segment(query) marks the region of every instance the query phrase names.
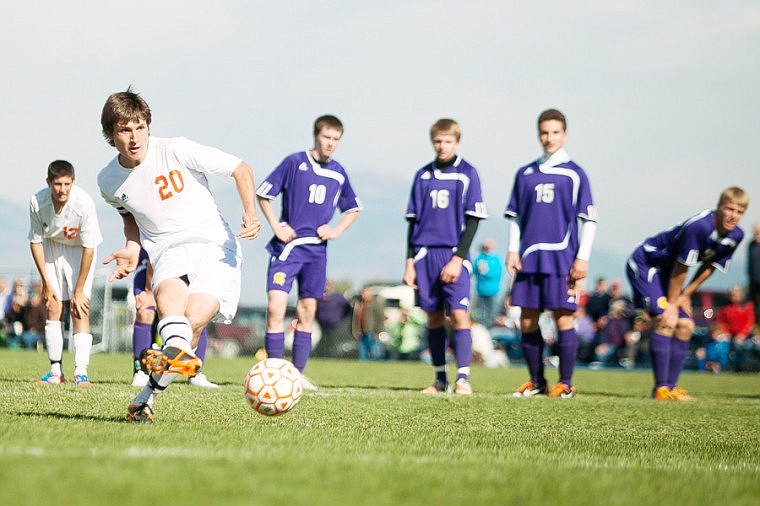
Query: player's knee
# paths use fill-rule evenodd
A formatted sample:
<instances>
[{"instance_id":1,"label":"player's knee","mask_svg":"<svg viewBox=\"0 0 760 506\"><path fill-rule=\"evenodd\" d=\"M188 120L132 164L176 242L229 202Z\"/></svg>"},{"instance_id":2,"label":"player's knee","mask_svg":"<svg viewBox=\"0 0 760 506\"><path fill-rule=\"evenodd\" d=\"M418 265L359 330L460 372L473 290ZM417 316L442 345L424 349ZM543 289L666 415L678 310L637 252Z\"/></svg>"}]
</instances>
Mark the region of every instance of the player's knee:
<instances>
[{"instance_id":1,"label":"player's knee","mask_svg":"<svg viewBox=\"0 0 760 506\"><path fill-rule=\"evenodd\" d=\"M691 337L694 332L695 328L694 321L690 319L686 319L682 318L678 322L673 336L680 340L684 341L688 341Z\"/></svg>"}]
</instances>

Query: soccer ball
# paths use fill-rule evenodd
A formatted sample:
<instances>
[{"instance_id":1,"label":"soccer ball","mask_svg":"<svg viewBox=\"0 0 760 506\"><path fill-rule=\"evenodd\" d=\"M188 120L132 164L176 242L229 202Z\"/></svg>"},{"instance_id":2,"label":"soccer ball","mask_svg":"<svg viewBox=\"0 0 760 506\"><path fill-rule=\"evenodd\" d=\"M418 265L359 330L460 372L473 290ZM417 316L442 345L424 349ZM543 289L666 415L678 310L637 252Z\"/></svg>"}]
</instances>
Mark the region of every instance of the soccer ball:
<instances>
[{"instance_id":1,"label":"soccer ball","mask_svg":"<svg viewBox=\"0 0 760 506\"><path fill-rule=\"evenodd\" d=\"M255 364L248 373L245 382L245 397L256 412L269 416L276 416L286 413L294 407L299 401L303 391L300 372L291 362L280 358L268 358Z\"/></svg>"}]
</instances>

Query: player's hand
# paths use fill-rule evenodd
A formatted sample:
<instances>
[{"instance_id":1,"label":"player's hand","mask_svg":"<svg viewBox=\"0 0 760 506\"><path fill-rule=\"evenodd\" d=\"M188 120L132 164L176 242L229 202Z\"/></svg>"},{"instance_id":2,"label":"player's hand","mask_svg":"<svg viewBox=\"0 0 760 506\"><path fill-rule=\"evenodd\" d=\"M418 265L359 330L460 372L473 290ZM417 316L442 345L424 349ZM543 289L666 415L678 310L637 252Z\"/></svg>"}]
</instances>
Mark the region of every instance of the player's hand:
<instances>
[{"instance_id":1,"label":"player's hand","mask_svg":"<svg viewBox=\"0 0 760 506\"><path fill-rule=\"evenodd\" d=\"M279 241L283 243L287 243L291 241L297 237L295 230L287 224L283 224L283 225L275 230L275 235Z\"/></svg>"},{"instance_id":2,"label":"player's hand","mask_svg":"<svg viewBox=\"0 0 760 506\"><path fill-rule=\"evenodd\" d=\"M45 303L46 310L49 312L55 312L59 306L60 302L54 290L50 289L47 285L43 285L42 292L42 297Z\"/></svg>"},{"instance_id":3,"label":"player's hand","mask_svg":"<svg viewBox=\"0 0 760 506\"><path fill-rule=\"evenodd\" d=\"M317 228L317 234L320 239L324 241L333 240L337 238L340 234L334 229L327 224L324 224Z\"/></svg>"},{"instance_id":4,"label":"player's hand","mask_svg":"<svg viewBox=\"0 0 760 506\"><path fill-rule=\"evenodd\" d=\"M413 288L417 290L416 277L416 270L414 264L413 259L408 259L406 263L405 268L404 274L402 280L404 284Z\"/></svg>"},{"instance_id":5,"label":"player's hand","mask_svg":"<svg viewBox=\"0 0 760 506\"><path fill-rule=\"evenodd\" d=\"M258 220L257 216L250 214L244 214L242 218L242 228L240 232L238 232L237 237L244 239L251 240L256 238L259 236L261 227L260 221Z\"/></svg>"},{"instance_id":6,"label":"player's hand","mask_svg":"<svg viewBox=\"0 0 760 506\"><path fill-rule=\"evenodd\" d=\"M521 271L522 267L521 259L519 253L515 252L509 252L507 256L506 263L507 270L510 276L514 277L517 272Z\"/></svg>"},{"instance_id":7,"label":"player's hand","mask_svg":"<svg viewBox=\"0 0 760 506\"><path fill-rule=\"evenodd\" d=\"M108 280L112 281L116 279L122 279L126 277L137 268L139 260L139 245L137 248L126 246L125 247L112 253L112 254L103 261L104 266L114 261L116 262L116 267L112 274L109 276ZM129 243L133 245L137 243Z\"/></svg>"},{"instance_id":8,"label":"player's hand","mask_svg":"<svg viewBox=\"0 0 760 506\"><path fill-rule=\"evenodd\" d=\"M568 280L571 285L574 285L576 281L586 278L588 271L588 261L576 258L573 263L571 267Z\"/></svg>"},{"instance_id":9,"label":"player's hand","mask_svg":"<svg viewBox=\"0 0 760 506\"><path fill-rule=\"evenodd\" d=\"M676 327L678 320L679 315L678 308L678 304L672 304L668 303L663 312L658 318L658 330L663 330L668 331L672 336L672 332Z\"/></svg>"},{"instance_id":10,"label":"player's hand","mask_svg":"<svg viewBox=\"0 0 760 506\"><path fill-rule=\"evenodd\" d=\"M442 283L447 284L455 283L459 278L461 274L463 259L457 256L454 256L449 260L443 268L439 276Z\"/></svg>"},{"instance_id":11,"label":"player's hand","mask_svg":"<svg viewBox=\"0 0 760 506\"><path fill-rule=\"evenodd\" d=\"M74 318L81 319L86 318L89 314L89 299L85 296L83 292L79 290L75 290L72 296L70 303L70 307L71 313Z\"/></svg>"}]
</instances>

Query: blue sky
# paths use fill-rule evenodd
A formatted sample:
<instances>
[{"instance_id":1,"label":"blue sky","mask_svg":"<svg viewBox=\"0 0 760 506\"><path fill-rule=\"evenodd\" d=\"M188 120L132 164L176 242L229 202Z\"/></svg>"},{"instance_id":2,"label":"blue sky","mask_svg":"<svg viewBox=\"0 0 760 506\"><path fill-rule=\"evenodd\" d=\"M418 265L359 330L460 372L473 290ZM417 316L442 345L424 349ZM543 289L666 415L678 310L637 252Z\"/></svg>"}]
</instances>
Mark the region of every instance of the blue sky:
<instances>
[{"instance_id":1,"label":"blue sky","mask_svg":"<svg viewBox=\"0 0 760 506\"><path fill-rule=\"evenodd\" d=\"M413 172L432 158L427 129L438 117L455 117L464 128L460 153L480 170L490 214L475 241L492 235L503 253L507 245L503 212L516 168L540 155L534 124L540 110L556 106L568 115L569 154L588 171L601 220L591 264L591 275L622 276L625 256L642 239L714 204L722 187L740 185L754 197L743 223L746 231L760 218L760 178L757 174L760 149L753 126L760 107L760 4L753 1L702 2L544 1L387 1L364 7L362 2L137 1L122 4L103 2L4 2L0 7L3 114L0 118L0 200L8 238L0 262L0 270L15 272L32 269L26 238L28 197L43 185L47 163L58 158L68 159L78 168L78 183L97 198L105 242L98 254L101 259L122 243L120 218L99 199L94 175L115 153L100 137L99 114L106 96L133 84L153 108L153 135L182 136L238 154L252 165L259 181L287 154L310 146L312 120L323 112L339 115L347 129L335 157L346 167L366 210L351 230L330 246L329 276L359 284L372 278L400 279L403 267L406 200ZM243 303L264 302L265 239L245 244ZM227 220L237 226L241 210L231 181L214 180L213 187ZM709 284L718 288L744 279L744 247L728 275L716 275Z\"/></svg>"}]
</instances>

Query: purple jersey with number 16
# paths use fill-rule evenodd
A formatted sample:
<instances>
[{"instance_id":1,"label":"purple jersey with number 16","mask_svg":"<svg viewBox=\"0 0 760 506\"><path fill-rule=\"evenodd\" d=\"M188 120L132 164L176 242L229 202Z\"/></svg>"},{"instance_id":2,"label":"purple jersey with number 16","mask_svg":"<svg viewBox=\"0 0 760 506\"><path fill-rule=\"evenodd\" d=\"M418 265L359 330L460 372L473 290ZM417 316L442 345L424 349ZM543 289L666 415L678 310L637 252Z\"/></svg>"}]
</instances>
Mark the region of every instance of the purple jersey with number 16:
<instances>
[{"instance_id":1,"label":"purple jersey with number 16","mask_svg":"<svg viewBox=\"0 0 760 506\"><path fill-rule=\"evenodd\" d=\"M560 149L546 160L540 159L519 169L516 174L510 201L505 211L505 216L519 220L520 232L520 252L522 264L522 273L565 275L569 273L578 251L578 218L590 221L597 221L597 213L592 200L589 182L583 169L572 161L564 150Z\"/></svg>"},{"instance_id":2,"label":"purple jersey with number 16","mask_svg":"<svg viewBox=\"0 0 760 506\"><path fill-rule=\"evenodd\" d=\"M257 196L272 200L282 192L281 222L286 223L295 230L297 237L285 245L275 237L267 244L267 252L281 260L308 261L326 256L326 245L317 235L317 228L330 222L337 207L343 213L362 209L361 203L356 196L343 167L336 161L331 159L324 165L317 163L308 152L304 151L288 155L257 188Z\"/></svg>"},{"instance_id":3,"label":"purple jersey with number 16","mask_svg":"<svg viewBox=\"0 0 760 506\"><path fill-rule=\"evenodd\" d=\"M454 247L458 245L467 215L482 219L487 218L486 206L483 201L480 180L476 169L459 156L453 165L445 170L436 169L432 162L416 172L406 214L407 218L415 221L410 244L417 249L421 247Z\"/></svg>"}]
</instances>

